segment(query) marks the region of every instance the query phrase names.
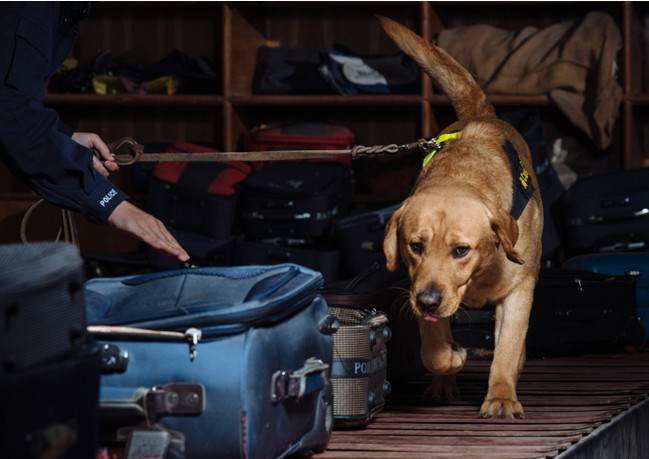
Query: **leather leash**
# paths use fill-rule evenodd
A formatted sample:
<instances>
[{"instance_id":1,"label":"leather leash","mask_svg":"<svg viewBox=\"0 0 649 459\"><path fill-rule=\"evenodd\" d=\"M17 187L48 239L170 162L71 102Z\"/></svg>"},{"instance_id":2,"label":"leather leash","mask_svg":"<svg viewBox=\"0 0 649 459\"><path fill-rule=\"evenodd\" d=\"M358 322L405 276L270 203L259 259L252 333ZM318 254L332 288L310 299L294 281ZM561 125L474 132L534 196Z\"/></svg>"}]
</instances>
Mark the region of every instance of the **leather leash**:
<instances>
[{"instance_id":1,"label":"leather leash","mask_svg":"<svg viewBox=\"0 0 649 459\"><path fill-rule=\"evenodd\" d=\"M121 166L131 165L140 162L212 162L245 161L249 162L268 161L316 159L342 157L356 158L400 153L418 149L428 154L435 145L435 139L428 140L422 139L411 143L400 145L395 144L383 145L377 145L369 147L358 145L350 149L338 150L281 150L238 152L213 152L195 153L179 152L145 153L143 145L128 137L123 137L107 144L110 150L114 155L116 163ZM78 237L73 213L66 209L62 209L62 222L56 237L56 241L62 240L78 245ZM21 222L20 233L21 241L27 244L27 222L34 211L44 200L40 199L27 210ZM95 156L99 159L103 159L95 149Z\"/></svg>"},{"instance_id":2,"label":"leather leash","mask_svg":"<svg viewBox=\"0 0 649 459\"><path fill-rule=\"evenodd\" d=\"M78 246L78 234L75 222L74 221L74 216L70 210L61 208L61 223L54 241L58 241L62 240ZM44 199L40 199L30 206L21 220L20 231L20 238L23 243L28 243L27 232L27 223L35 209L45 201Z\"/></svg>"},{"instance_id":3,"label":"leather leash","mask_svg":"<svg viewBox=\"0 0 649 459\"><path fill-rule=\"evenodd\" d=\"M213 152L195 153L179 152L145 153L143 145L128 137L124 137L108 144L109 149L115 155L115 162L119 165L129 165L139 162L212 162L245 161L249 162L291 160L316 159L342 157L352 157L352 159L377 155L394 154L417 149L426 150L430 141L423 139L412 143L401 145L393 144L368 147L359 145L350 149L338 150L280 150L237 152ZM95 151L95 155L99 158L99 154Z\"/></svg>"}]
</instances>

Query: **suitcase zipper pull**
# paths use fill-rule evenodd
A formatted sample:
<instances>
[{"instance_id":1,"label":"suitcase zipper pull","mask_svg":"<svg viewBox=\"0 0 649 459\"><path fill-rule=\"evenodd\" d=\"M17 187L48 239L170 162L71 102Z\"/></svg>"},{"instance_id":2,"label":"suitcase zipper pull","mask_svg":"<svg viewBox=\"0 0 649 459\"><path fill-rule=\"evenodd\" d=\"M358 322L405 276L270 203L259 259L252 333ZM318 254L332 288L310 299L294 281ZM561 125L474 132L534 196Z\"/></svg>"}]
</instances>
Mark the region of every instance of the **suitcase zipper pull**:
<instances>
[{"instance_id":1,"label":"suitcase zipper pull","mask_svg":"<svg viewBox=\"0 0 649 459\"><path fill-rule=\"evenodd\" d=\"M190 361L194 361L197 353L197 343L201 340L202 336L202 331L196 328L189 328L184 332L185 338L189 345L189 351L190 351L189 355Z\"/></svg>"}]
</instances>

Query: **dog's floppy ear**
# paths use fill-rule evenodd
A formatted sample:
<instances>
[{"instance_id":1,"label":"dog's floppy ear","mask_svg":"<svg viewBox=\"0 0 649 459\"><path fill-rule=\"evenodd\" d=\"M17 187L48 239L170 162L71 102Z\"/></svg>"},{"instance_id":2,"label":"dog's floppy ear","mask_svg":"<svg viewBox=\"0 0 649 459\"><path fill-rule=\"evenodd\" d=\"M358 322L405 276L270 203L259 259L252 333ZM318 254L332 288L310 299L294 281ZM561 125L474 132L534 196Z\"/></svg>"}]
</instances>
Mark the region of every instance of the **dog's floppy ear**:
<instances>
[{"instance_id":1,"label":"dog's floppy ear","mask_svg":"<svg viewBox=\"0 0 649 459\"><path fill-rule=\"evenodd\" d=\"M492 214L490 219L491 227L494 232L497 244L501 243L508 259L519 264L523 264L524 261L514 247L518 238L518 228L517 221L507 212L499 208L496 210L491 212Z\"/></svg>"},{"instance_id":2,"label":"dog's floppy ear","mask_svg":"<svg viewBox=\"0 0 649 459\"><path fill-rule=\"evenodd\" d=\"M383 244L383 248L386 259L386 266L389 271L395 271L398 267L399 250L398 243L398 232L399 220L401 217L405 205L405 201L394 213L387 224Z\"/></svg>"}]
</instances>

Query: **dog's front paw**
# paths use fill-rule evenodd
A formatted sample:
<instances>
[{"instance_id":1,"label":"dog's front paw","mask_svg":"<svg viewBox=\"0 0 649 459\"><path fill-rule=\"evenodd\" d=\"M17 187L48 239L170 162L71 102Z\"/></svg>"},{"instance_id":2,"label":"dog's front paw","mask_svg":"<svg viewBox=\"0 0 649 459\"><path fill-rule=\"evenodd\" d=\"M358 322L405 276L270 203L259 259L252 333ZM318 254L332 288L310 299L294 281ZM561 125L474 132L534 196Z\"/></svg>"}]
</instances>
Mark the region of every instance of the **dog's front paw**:
<instances>
[{"instance_id":1,"label":"dog's front paw","mask_svg":"<svg viewBox=\"0 0 649 459\"><path fill-rule=\"evenodd\" d=\"M456 378L454 374L452 375L433 375L431 384L424 390L423 398L428 401L437 402L450 402L460 400L460 394L459 389L456 383Z\"/></svg>"},{"instance_id":2,"label":"dog's front paw","mask_svg":"<svg viewBox=\"0 0 649 459\"><path fill-rule=\"evenodd\" d=\"M454 343L429 352L422 352L422 362L425 368L434 375L453 375L459 372L463 367L467 358L467 350Z\"/></svg>"},{"instance_id":3,"label":"dog's front paw","mask_svg":"<svg viewBox=\"0 0 649 459\"><path fill-rule=\"evenodd\" d=\"M495 418L518 419L524 419L525 417L524 411L522 406L516 399L498 398L493 398L491 399L486 399L481 406L479 417L482 418Z\"/></svg>"}]
</instances>

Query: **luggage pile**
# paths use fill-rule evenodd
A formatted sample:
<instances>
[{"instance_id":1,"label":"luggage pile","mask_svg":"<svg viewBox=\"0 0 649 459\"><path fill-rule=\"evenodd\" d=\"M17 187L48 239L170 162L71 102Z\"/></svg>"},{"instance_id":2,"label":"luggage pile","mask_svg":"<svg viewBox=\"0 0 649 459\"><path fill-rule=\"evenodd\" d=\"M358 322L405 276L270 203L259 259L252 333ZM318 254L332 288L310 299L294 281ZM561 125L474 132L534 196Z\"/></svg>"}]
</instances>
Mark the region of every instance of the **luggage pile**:
<instances>
[{"instance_id":1,"label":"luggage pile","mask_svg":"<svg viewBox=\"0 0 649 459\"><path fill-rule=\"evenodd\" d=\"M647 183L649 179L649 169L643 168L603 173L581 178L574 183L565 194L562 200L568 258L563 264L564 268L633 279L635 286L634 300L637 304L637 313L645 327L649 320L649 272L649 199L647 193Z\"/></svg>"},{"instance_id":2,"label":"luggage pile","mask_svg":"<svg viewBox=\"0 0 649 459\"><path fill-rule=\"evenodd\" d=\"M324 279L320 273L293 263L223 267L214 266L174 269L127 276L86 278L82 259L76 247L63 242L0 246L0 302L3 332L0 374L4 447L11 457L52 457L63 450L66 458L113 457L181 458L194 459L221 457L279 458L294 455L302 457L325 450L334 426L363 427L382 409L391 387L387 381L387 344L391 335L386 314L372 307L329 306L323 294Z\"/></svg>"},{"instance_id":3,"label":"luggage pile","mask_svg":"<svg viewBox=\"0 0 649 459\"><path fill-rule=\"evenodd\" d=\"M272 162L265 163L243 182L240 191L240 221L244 238L239 240L235 250L235 264L266 264L289 262L305 265L322 273L326 281L334 281L339 277L340 252L336 246L333 234L336 222L348 213L353 201L354 184L350 158L339 160L312 160ZM300 123L279 127L272 127L255 130L246 139L244 148L248 151L291 150L344 150L353 147L354 135L348 128L320 123Z\"/></svg>"},{"instance_id":4,"label":"luggage pile","mask_svg":"<svg viewBox=\"0 0 649 459\"><path fill-rule=\"evenodd\" d=\"M248 163L238 162L166 162L155 165L143 190L147 192L146 207L149 212L162 220L191 256L193 266L224 266L258 264L296 263L313 269L323 274L326 282L338 279L341 256L334 237L335 224L349 212L354 197L354 179L350 158L332 160L314 160ZM342 150L352 148L354 134L348 128L320 123L298 123L285 126L257 129L247 137L245 146L248 151L291 150ZM200 153L215 150L209 147L181 142L165 145L151 144L153 150ZM149 260L156 269L175 269L187 267L150 249ZM151 148L145 145L145 152Z\"/></svg>"}]
</instances>

